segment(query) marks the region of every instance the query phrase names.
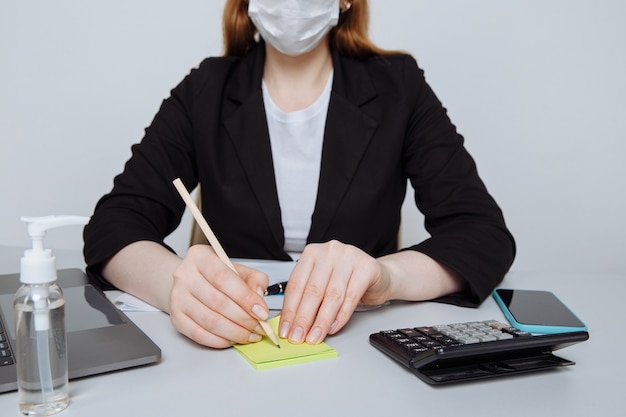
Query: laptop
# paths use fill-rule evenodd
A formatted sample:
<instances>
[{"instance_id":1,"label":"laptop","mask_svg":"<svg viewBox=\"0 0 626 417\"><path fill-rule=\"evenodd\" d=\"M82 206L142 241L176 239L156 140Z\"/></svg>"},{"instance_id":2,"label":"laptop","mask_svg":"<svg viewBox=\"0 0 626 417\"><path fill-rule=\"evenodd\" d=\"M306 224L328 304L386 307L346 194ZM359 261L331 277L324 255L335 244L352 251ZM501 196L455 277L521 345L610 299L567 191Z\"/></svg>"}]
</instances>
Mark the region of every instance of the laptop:
<instances>
[{"instance_id":1,"label":"laptop","mask_svg":"<svg viewBox=\"0 0 626 417\"><path fill-rule=\"evenodd\" d=\"M68 355L69 380L154 363L160 360L161 349L131 321L125 314L117 309L100 290L90 284L84 272L79 269L62 269L57 271L58 277L57 282L62 289L65 297L65 320ZM0 393L17 390L13 312L13 297L20 286L19 274L0 275Z\"/></svg>"}]
</instances>

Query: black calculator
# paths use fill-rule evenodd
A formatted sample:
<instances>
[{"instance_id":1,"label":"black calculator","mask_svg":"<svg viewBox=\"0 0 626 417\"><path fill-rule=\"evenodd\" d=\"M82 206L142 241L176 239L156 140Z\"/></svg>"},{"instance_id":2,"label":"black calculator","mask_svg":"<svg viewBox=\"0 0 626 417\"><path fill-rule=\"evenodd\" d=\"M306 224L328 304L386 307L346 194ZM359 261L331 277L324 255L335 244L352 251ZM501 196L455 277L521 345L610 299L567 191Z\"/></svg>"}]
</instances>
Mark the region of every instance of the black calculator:
<instances>
[{"instance_id":1,"label":"black calculator","mask_svg":"<svg viewBox=\"0 0 626 417\"><path fill-rule=\"evenodd\" d=\"M589 332L583 331L555 334L532 334L494 320L485 321L469 322L381 331L370 335L370 343L375 347L402 365L408 368L418 377L427 383L437 385L526 373L575 364L574 362L555 356L553 351L588 340Z\"/></svg>"}]
</instances>

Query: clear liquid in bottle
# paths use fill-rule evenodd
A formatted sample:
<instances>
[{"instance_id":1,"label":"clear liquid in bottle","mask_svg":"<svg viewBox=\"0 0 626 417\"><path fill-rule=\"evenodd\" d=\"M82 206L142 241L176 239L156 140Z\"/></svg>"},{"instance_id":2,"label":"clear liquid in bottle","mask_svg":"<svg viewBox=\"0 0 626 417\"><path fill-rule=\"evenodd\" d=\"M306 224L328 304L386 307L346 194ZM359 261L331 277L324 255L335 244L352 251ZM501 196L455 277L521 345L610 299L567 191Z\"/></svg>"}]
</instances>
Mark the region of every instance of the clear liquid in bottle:
<instances>
[{"instance_id":1,"label":"clear liquid in bottle","mask_svg":"<svg viewBox=\"0 0 626 417\"><path fill-rule=\"evenodd\" d=\"M47 301L47 308L43 314L48 314L48 328L43 330L37 329L36 316L42 314L41 309L35 308L36 303L41 303L26 286L15 297L16 351L16 359L18 378L18 406L21 413L27 416L46 416L58 413L67 407L69 403L69 392L64 312L65 303L61 290L54 284L49 287L49 295Z\"/></svg>"}]
</instances>

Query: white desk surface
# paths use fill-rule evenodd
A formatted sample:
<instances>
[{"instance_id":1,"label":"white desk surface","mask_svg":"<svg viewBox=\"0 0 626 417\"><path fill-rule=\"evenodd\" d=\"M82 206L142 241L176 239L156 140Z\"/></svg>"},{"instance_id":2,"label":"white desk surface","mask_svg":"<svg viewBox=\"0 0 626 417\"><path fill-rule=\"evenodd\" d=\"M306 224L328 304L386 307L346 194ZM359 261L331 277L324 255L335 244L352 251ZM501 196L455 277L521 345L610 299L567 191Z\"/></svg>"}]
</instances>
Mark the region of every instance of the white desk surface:
<instances>
[{"instance_id":1,"label":"white desk surface","mask_svg":"<svg viewBox=\"0 0 626 417\"><path fill-rule=\"evenodd\" d=\"M626 285L622 274L580 275L512 272L507 276L502 287L543 289L555 292L589 326L590 340L559 351L560 355L578 363L574 366L546 372L440 387L428 385L369 345L368 336L379 330L441 323L504 318L493 300L489 298L478 310L434 303L396 303L375 311L355 313L347 327L325 341L339 352L339 358L262 371L255 370L234 349L214 350L197 345L175 331L166 314L158 312L127 313L162 349L162 360L154 365L71 381L71 404L60 416L268 416L315 415L376 416L411 415L464 416L626 416L625 384L626 360L622 355L626 346L626 336L618 324ZM17 272L21 251L0 246L0 273ZM4 417L19 416L15 392L0 395L0 414ZM56 251L59 268L83 266L81 255L70 251Z\"/></svg>"}]
</instances>

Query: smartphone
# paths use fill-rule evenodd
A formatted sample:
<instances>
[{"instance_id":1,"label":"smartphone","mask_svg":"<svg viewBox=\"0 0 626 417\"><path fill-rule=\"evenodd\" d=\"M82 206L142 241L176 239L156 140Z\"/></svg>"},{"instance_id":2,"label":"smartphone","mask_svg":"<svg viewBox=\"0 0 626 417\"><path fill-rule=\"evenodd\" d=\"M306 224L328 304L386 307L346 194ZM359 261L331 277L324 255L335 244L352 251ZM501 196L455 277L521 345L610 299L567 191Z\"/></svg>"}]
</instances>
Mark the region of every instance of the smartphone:
<instances>
[{"instance_id":1,"label":"smartphone","mask_svg":"<svg viewBox=\"0 0 626 417\"><path fill-rule=\"evenodd\" d=\"M512 326L531 333L551 334L581 331L587 331L586 325L562 302L550 291L501 289L493 290L493 297Z\"/></svg>"}]
</instances>

